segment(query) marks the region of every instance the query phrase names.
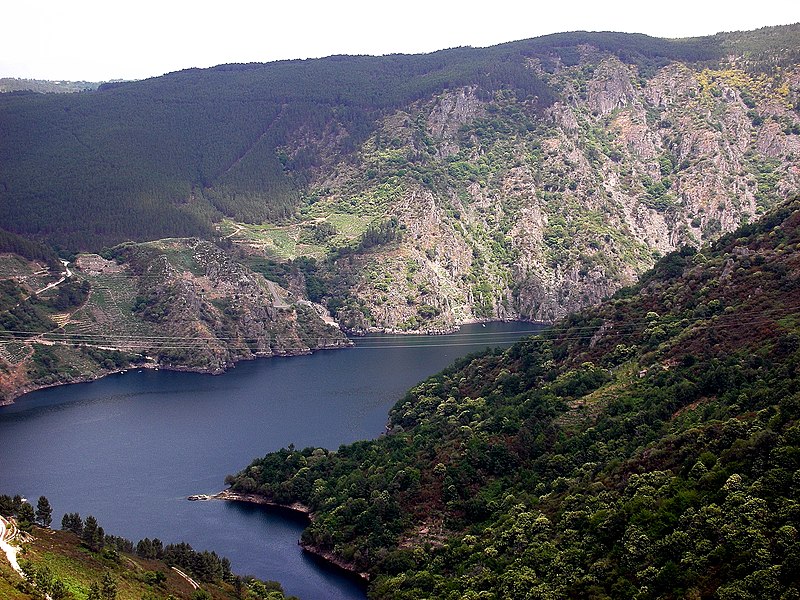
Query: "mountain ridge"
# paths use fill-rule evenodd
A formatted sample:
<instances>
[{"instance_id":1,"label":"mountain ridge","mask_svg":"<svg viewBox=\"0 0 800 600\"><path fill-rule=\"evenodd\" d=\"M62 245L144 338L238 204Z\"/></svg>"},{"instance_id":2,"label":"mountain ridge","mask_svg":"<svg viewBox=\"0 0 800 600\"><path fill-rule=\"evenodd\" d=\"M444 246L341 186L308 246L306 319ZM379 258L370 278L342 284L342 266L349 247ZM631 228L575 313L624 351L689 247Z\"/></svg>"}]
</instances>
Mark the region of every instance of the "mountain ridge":
<instances>
[{"instance_id":1,"label":"mountain ridge","mask_svg":"<svg viewBox=\"0 0 800 600\"><path fill-rule=\"evenodd\" d=\"M186 70L147 80L110 85L98 92L73 96L26 98L2 97L0 120L4 134L1 149L5 167L0 188L4 222L14 223L19 233L21 224L7 209L24 199L27 204L44 194L74 202L76 191L85 197L84 203L94 194L120 194L138 210L149 210L134 197L140 192L156 195L162 211L179 207L191 196L191 186L204 187L214 176L212 167L230 151L210 145L203 137L220 138L220 123L232 123L252 131L252 117L262 119L275 111L263 102L300 102L294 109L313 119L331 119L324 106L310 107L315 101L338 106L350 139L342 148L346 152L361 139L372 117L359 108L348 117L347 105L380 108L406 103L442 90L477 84L484 93L500 89L516 89L520 94L546 96L550 93L520 61L526 54L541 55L552 69L559 60L567 65L579 59L578 47L592 41L600 52L613 52L645 67L649 61L674 61L677 57L707 60L719 57L722 37L711 36L681 42L628 34L585 33L581 34L559 34L480 49L452 49L428 54L379 57L349 57L259 64L245 68L228 66ZM83 188L66 179L49 188L26 189L24 181L8 180L21 167L35 167L36 153L47 149L50 168L81 166L81 161L102 159L111 169L83 166ZM209 114L196 111L191 116L198 121L194 132L176 110L159 111L158 105L172 102L191 110L192 103L222 100L211 79L204 84L195 78L212 74L226 78L226 94L252 104L259 112L247 115L225 100L230 109L225 117L211 104L202 105ZM240 191L287 193L278 167L263 183L246 181L253 175L242 172L243 180L228 182ZM116 233L99 225L79 227L85 239L72 237L72 249L87 249L86 238L118 242L124 227ZM118 151L141 153L140 145L167 144L163 150L176 153L165 165L150 161L143 155L127 158ZM184 214L201 220L213 217L215 203L201 203L194 214L186 206L172 218ZM115 147L120 142L96 129L105 117L109 132L127 133L126 148ZM149 234L150 238L182 235L178 221L167 229L161 226ZM770 28L770 34L792 37L798 26ZM30 230L26 231L58 240L57 229ZM41 111L37 118L45 121L36 127L25 112L30 109ZM773 54L782 52L780 43L764 42ZM19 144L28 144L25 163L20 163ZM132 223L127 222L128 234L143 242ZM136 169L151 169L150 184ZM60 153L70 147L70 163L64 163ZM29 136L45 125L48 136ZM154 137L155 128L167 124L168 130ZM195 157L187 153L186 142L195 146ZM703 48L717 43L716 55ZM274 170L274 156L263 165ZM752 37L768 39L767 34L748 33ZM262 80L246 78L258 71ZM197 226L182 218L184 228ZM29 145L35 141L42 150L35 151ZM745 49L758 44L741 42ZM225 211L225 200L215 209ZM167 165L176 162L177 171ZM63 137L61 130L75 138ZM242 144L234 138L227 143Z\"/></svg>"},{"instance_id":2,"label":"mountain ridge","mask_svg":"<svg viewBox=\"0 0 800 600\"><path fill-rule=\"evenodd\" d=\"M319 304L349 333L452 331L462 323L496 319L551 321L601 300L634 281L660 257L684 245L700 246L759 216L800 189L800 25L685 40L661 40L638 35L607 33L560 34L482 49L459 48L422 55L347 57L187 70L149 80L109 85L97 92L69 95L0 95L0 220L5 228L51 243L66 256L74 249L98 250L127 240L155 244L157 239L200 238L218 243L220 262L251 267L301 301ZM215 358L205 368L220 369Z\"/></svg>"}]
</instances>

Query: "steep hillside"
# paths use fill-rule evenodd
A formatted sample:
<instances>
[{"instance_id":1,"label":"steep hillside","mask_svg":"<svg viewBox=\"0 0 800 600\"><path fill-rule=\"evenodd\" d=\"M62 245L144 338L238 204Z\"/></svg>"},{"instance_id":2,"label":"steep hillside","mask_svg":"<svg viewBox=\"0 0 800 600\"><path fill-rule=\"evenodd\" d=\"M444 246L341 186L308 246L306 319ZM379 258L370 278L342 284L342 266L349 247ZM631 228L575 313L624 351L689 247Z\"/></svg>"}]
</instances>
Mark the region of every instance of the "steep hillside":
<instances>
[{"instance_id":1,"label":"steep hillside","mask_svg":"<svg viewBox=\"0 0 800 600\"><path fill-rule=\"evenodd\" d=\"M164 545L159 539L144 539L135 544L129 540L106 534L95 518L88 515L84 521L76 512L65 515L60 531L40 524L51 520L52 509L47 501L50 512L43 517L21 498L2 495L0 499L0 516L9 528L0 527L7 534L2 541L10 543L18 568L8 561L5 553L0 552L0 595L5 600L159 600L296 600L295 596L287 597L278 583L240 576L230 572L230 560L208 551L198 552L186 543Z\"/></svg>"},{"instance_id":2,"label":"steep hillside","mask_svg":"<svg viewBox=\"0 0 800 600\"><path fill-rule=\"evenodd\" d=\"M124 240L193 235L211 238L220 219L233 239L276 262L313 257L319 261L317 277L334 285L314 290L351 329L383 328L409 330L449 329L464 321L486 318L553 319L604 297L648 268L656 257L685 244L701 244L762 213L787 193L800 189L799 27L795 25L685 40L662 40L640 35L605 33L560 34L482 49L462 48L416 56L340 57L182 71L151 80L104 85L96 92L73 95L12 94L0 97L0 222L18 233L40 237L73 249L95 249ZM398 235L374 237L375 230L395 220Z\"/></svg>"},{"instance_id":3,"label":"steep hillside","mask_svg":"<svg viewBox=\"0 0 800 600\"><path fill-rule=\"evenodd\" d=\"M234 491L257 494L280 504L304 503L316 516L302 537L304 546L372 574L371 598L791 598L799 593L800 560L798 479L800 472L800 199L796 198L762 220L723 237L710 250L685 247L664 257L639 283L598 306L562 320L546 333L503 350L466 359L416 387L391 410L387 436L327 451L323 449L287 450L269 454L228 479Z\"/></svg>"},{"instance_id":4,"label":"steep hillside","mask_svg":"<svg viewBox=\"0 0 800 600\"><path fill-rule=\"evenodd\" d=\"M249 358L308 353L316 349L342 347L350 343L337 326L325 322L325 309L296 297L236 261L213 243L192 239L172 239L142 244L129 244L113 248L105 258L95 254L80 254L56 286L52 273L16 254L0 254L0 268L3 274L0 302L0 402L8 401L30 389L98 377L133 365L219 373L236 361Z\"/></svg>"},{"instance_id":5,"label":"steep hillside","mask_svg":"<svg viewBox=\"0 0 800 600\"><path fill-rule=\"evenodd\" d=\"M653 265L654 258L687 243L695 245L711 240L762 213L800 187L800 50L799 25L681 40L662 40L640 35L583 32L553 35L486 48L461 48L414 56L346 57L187 70L144 81L107 84L95 92L68 95L10 94L0 96L0 220L6 228L74 250L94 250L123 241L192 235L210 239L221 231L263 260L302 262L295 290L323 302L351 329L441 330L473 319L516 318L550 320L603 298ZM314 280L311 290L302 290L309 274Z\"/></svg>"},{"instance_id":6,"label":"steep hillside","mask_svg":"<svg viewBox=\"0 0 800 600\"><path fill-rule=\"evenodd\" d=\"M604 298L622 285L631 283L660 256L685 244L700 245L759 215L800 187L800 119L797 112L800 71L795 63L784 70L752 71L739 55L709 67L677 62L651 71L589 46L580 46L572 63L547 64L539 57L527 58L526 67L555 94L547 108L510 89L488 96L476 85L452 89L406 106L377 121L377 128L356 153L311 170L307 205L301 209L299 222L276 228L239 228L232 237L282 259L305 255L327 256L326 270L349 277L348 293L356 310L341 310L340 318L361 328L420 329L449 328L464 321L485 318L522 318L549 321ZM399 222L402 235L364 251L341 253L341 246L353 248L370 226L392 218ZM302 137L287 144L289 158L325 144L325 139Z\"/></svg>"}]
</instances>

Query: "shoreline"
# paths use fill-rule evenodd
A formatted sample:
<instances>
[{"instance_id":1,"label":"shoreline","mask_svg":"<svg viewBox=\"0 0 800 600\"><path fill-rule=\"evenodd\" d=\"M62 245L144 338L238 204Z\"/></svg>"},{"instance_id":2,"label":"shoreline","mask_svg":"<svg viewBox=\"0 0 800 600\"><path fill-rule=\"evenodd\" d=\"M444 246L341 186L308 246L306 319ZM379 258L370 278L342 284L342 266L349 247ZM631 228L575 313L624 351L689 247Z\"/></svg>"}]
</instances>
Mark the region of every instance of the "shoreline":
<instances>
[{"instance_id":1,"label":"shoreline","mask_svg":"<svg viewBox=\"0 0 800 600\"><path fill-rule=\"evenodd\" d=\"M212 368L177 366L166 365L154 362L134 364L121 368L85 376L77 376L67 381L61 381L42 384L34 384L24 385L9 392L9 396L0 400L0 407L12 405L18 399L29 393L45 389L68 385L93 382L108 376L136 369L148 369L216 375L221 375L233 368L238 362L251 360L309 355L319 351L352 348L355 344L348 338L349 343L324 345L317 348L310 348L306 351L284 352L277 352L269 355L259 354L238 358L229 363L217 368ZM369 330L345 330L346 335L357 338L362 338L372 334L381 333L389 335L406 336L426 336L447 335L458 332L463 325L470 325L484 323L508 323L512 322L535 323L543 325L548 323L517 318L509 319L490 319L471 319L447 329L417 330L409 330L401 331L388 328L369 328Z\"/></svg>"},{"instance_id":2,"label":"shoreline","mask_svg":"<svg viewBox=\"0 0 800 600\"><path fill-rule=\"evenodd\" d=\"M293 352L277 352L269 355L259 354L237 358L231 362L217 368L201 367L176 366L153 362L149 362L138 364L134 363L124 367L92 374L77 376L68 380L43 384L29 383L18 388L11 390L8 397L0 400L0 407L12 405L20 398L35 391L69 385L94 382L111 375L142 369L159 370L214 375L222 375L235 367L237 363L244 361L263 359L309 355L319 351L349 348L353 346L352 340L349 344L327 345L305 351L300 350Z\"/></svg>"},{"instance_id":3,"label":"shoreline","mask_svg":"<svg viewBox=\"0 0 800 600\"><path fill-rule=\"evenodd\" d=\"M165 370L174 370L151 362L146 364L138 364L91 375L79 376L67 381L54 382L45 384L36 384L26 385L16 389L11 393L10 397L0 401L0 407L14 404L16 400L25 395L40 390L83 383L90 383L115 374L124 373L131 370L146 369L158 370L163 368Z\"/></svg>"},{"instance_id":4,"label":"shoreline","mask_svg":"<svg viewBox=\"0 0 800 600\"><path fill-rule=\"evenodd\" d=\"M205 501L218 500L248 503L288 510L303 515L312 523L316 516L309 507L301 503L297 502L288 505L275 502L262 495L254 493L242 493L233 491L229 488L213 494L201 494L191 495L187 499L191 501ZM317 546L298 540L298 545L305 551L342 570L366 583L370 581L370 577L368 573L358 571L355 566L332 553Z\"/></svg>"},{"instance_id":5,"label":"shoreline","mask_svg":"<svg viewBox=\"0 0 800 600\"><path fill-rule=\"evenodd\" d=\"M380 334L404 336L427 336L448 335L459 332L464 325L471 325L493 323L506 323L517 322L541 324L545 326L551 324L547 322L531 320L519 317L513 318L478 318L468 319L459 323L446 327L428 329L404 330L400 330L389 327L369 327L366 329L343 329L348 336L359 337L364 337L374 334Z\"/></svg>"}]
</instances>

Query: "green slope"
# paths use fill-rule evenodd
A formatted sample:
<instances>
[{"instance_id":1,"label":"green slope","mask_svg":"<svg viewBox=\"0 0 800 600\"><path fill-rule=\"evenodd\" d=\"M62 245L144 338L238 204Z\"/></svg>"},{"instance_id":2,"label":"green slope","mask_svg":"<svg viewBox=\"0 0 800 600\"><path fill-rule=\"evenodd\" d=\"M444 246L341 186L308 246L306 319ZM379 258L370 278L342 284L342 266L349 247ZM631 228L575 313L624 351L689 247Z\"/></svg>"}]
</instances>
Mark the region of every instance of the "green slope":
<instances>
[{"instance_id":1,"label":"green slope","mask_svg":"<svg viewBox=\"0 0 800 600\"><path fill-rule=\"evenodd\" d=\"M306 547L331 554L372 575L371 598L792 598L798 596L800 499L800 199L795 198L760 222L742 228L700 252L687 248L664 257L640 282L601 305L558 322L549 332L505 350L468 358L412 389L390 412L389 436L328 450L285 450L267 455L228 480L234 490L258 493L280 503L301 502L314 510L315 520L302 536Z\"/></svg>"},{"instance_id":2,"label":"green slope","mask_svg":"<svg viewBox=\"0 0 800 600\"><path fill-rule=\"evenodd\" d=\"M796 26L733 36L722 35L686 40L662 40L640 35L582 32L549 36L482 49L459 48L422 55L335 57L313 60L224 66L183 71L148 80L104 85L95 92L65 95L14 93L0 95L0 222L16 232L46 238L73 249L93 248L129 239L211 234L211 223L224 214L246 221L279 220L293 214L313 168L326 161L325 156L312 148L288 158L282 148L297 136L330 137L334 153L346 155L358 148L374 129L376 117L447 89L474 86L487 98L499 90L512 90L519 99L534 99L540 108L549 105L560 95L529 67L531 58L540 61L545 70L577 63L581 44L590 44L639 67L644 74L672 61L713 62L730 52L747 53L757 65L795 60Z\"/></svg>"},{"instance_id":3,"label":"green slope","mask_svg":"<svg viewBox=\"0 0 800 600\"><path fill-rule=\"evenodd\" d=\"M82 519L78 513L67 513L62 517L60 530L51 529L53 509L46 497L39 497L35 508L19 495L12 497L3 493L0 497L0 515L3 519L3 541L17 548L16 557L19 573L6 558L5 553L0 556L0 594L3 599L26 600L44 599L59 600L285 600L279 583L238 576L231 571L230 560L208 551L196 551L187 543L165 544L158 539L144 538L135 544L127 539L107 534L92 515Z\"/></svg>"},{"instance_id":4,"label":"green slope","mask_svg":"<svg viewBox=\"0 0 800 600\"><path fill-rule=\"evenodd\" d=\"M0 565L0 593L5 600L34 600L43 598L40 592L44 590L57 600L84 600L90 597L93 584L102 590L104 580L112 583L106 589L116 591L107 600L281 600L294 597L285 596L280 585L275 582L261 582L251 578L240 578L229 572L224 576L207 577L203 579L185 566L179 564L180 570L199 582L196 588L172 568L176 564L172 559L164 560L139 556L132 551L119 551L109 544L102 552L93 552L81 544L79 538L71 532L34 528L31 536L23 545L24 558L19 562L30 579L24 580L5 563Z\"/></svg>"}]
</instances>

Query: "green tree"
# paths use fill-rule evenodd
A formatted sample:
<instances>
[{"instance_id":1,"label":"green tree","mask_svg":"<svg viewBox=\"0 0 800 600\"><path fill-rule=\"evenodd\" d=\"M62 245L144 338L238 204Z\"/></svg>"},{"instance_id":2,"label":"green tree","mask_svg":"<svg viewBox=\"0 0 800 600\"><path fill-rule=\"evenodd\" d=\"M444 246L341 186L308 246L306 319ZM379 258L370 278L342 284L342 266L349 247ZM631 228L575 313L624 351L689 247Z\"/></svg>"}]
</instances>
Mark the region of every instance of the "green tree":
<instances>
[{"instance_id":1,"label":"green tree","mask_svg":"<svg viewBox=\"0 0 800 600\"><path fill-rule=\"evenodd\" d=\"M36 522L43 527L49 528L52 522L52 508L48 500L45 496L40 496L37 503L37 507L35 512Z\"/></svg>"},{"instance_id":2,"label":"green tree","mask_svg":"<svg viewBox=\"0 0 800 600\"><path fill-rule=\"evenodd\" d=\"M50 569L46 564L40 568L35 570L33 581L37 589L44 594L49 594L49 592L53 583L53 575Z\"/></svg>"},{"instance_id":3,"label":"green tree","mask_svg":"<svg viewBox=\"0 0 800 600\"><path fill-rule=\"evenodd\" d=\"M33 508L28 502L23 502L17 511L17 515L19 527L25 531L30 531L31 526L35 521L35 513Z\"/></svg>"},{"instance_id":4,"label":"green tree","mask_svg":"<svg viewBox=\"0 0 800 600\"><path fill-rule=\"evenodd\" d=\"M81 537L83 532L83 522L78 512L74 513L66 513L62 518L61 529L73 532L77 536Z\"/></svg>"},{"instance_id":5,"label":"green tree","mask_svg":"<svg viewBox=\"0 0 800 600\"><path fill-rule=\"evenodd\" d=\"M5 516L12 516L14 512L14 504L13 500L10 496L6 495L0 495L0 515Z\"/></svg>"},{"instance_id":6,"label":"green tree","mask_svg":"<svg viewBox=\"0 0 800 600\"><path fill-rule=\"evenodd\" d=\"M103 600L101 593L99 584L97 582L93 582L90 587L87 597L87 600Z\"/></svg>"},{"instance_id":7,"label":"green tree","mask_svg":"<svg viewBox=\"0 0 800 600\"><path fill-rule=\"evenodd\" d=\"M66 586L62 580L56 578L52 582L49 594L52 600L65 600L71 596Z\"/></svg>"},{"instance_id":8,"label":"green tree","mask_svg":"<svg viewBox=\"0 0 800 600\"><path fill-rule=\"evenodd\" d=\"M83 530L81 538L84 545L91 550L96 552L102 549L104 542L104 533L102 528L98 524L96 518L89 514L86 518L83 524Z\"/></svg>"}]
</instances>

